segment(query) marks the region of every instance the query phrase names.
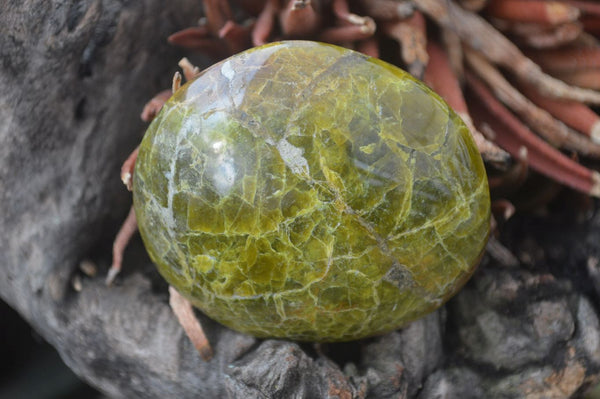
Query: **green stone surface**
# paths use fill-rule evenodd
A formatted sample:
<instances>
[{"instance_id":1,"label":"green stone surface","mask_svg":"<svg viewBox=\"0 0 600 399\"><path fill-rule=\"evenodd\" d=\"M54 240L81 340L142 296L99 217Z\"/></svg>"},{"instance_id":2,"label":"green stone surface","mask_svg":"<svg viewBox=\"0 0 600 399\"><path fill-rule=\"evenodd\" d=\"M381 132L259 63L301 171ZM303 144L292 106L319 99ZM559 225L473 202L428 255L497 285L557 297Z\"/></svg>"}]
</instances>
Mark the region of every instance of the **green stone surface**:
<instances>
[{"instance_id":1,"label":"green stone surface","mask_svg":"<svg viewBox=\"0 0 600 399\"><path fill-rule=\"evenodd\" d=\"M231 328L255 335L317 341L349 340L390 331L433 310L458 291L475 268L484 249L489 230L490 204L487 180L482 160L464 123L437 95L405 72L386 63L340 47L311 42L293 41L271 44L236 55L213 66L176 92L152 123L141 144L134 175L134 202L139 228L149 254L166 280L206 314Z\"/></svg>"}]
</instances>

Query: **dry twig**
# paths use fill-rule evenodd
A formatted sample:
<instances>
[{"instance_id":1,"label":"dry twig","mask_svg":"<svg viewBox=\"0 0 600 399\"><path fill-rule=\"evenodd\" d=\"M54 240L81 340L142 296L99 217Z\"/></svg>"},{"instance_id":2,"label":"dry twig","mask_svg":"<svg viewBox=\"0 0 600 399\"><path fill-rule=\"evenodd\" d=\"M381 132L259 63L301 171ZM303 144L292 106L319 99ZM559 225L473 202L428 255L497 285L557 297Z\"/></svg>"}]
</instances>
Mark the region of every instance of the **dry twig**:
<instances>
[{"instance_id":1,"label":"dry twig","mask_svg":"<svg viewBox=\"0 0 600 399\"><path fill-rule=\"evenodd\" d=\"M386 23L382 24L382 29L385 34L395 39L401 44L402 53L402 59L406 64L410 73L417 78L421 78L429 60L429 56L426 50L427 41L426 36L425 21L423 16L420 12L416 11L409 19Z\"/></svg>"},{"instance_id":2,"label":"dry twig","mask_svg":"<svg viewBox=\"0 0 600 399\"><path fill-rule=\"evenodd\" d=\"M559 100L547 97L538 92L535 88L520 81L518 86L520 91L528 97L533 102L550 113L556 118L589 137L596 143L600 144L600 116L593 111L586 105L578 102L567 100Z\"/></svg>"},{"instance_id":3,"label":"dry twig","mask_svg":"<svg viewBox=\"0 0 600 399\"><path fill-rule=\"evenodd\" d=\"M489 5L485 10L487 14L497 18L506 19L513 21L554 25L554 26L576 21L580 15L579 9L570 5L554 1L526 0L491 0Z\"/></svg>"},{"instance_id":4,"label":"dry twig","mask_svg":"<svg viewBox=\"0 0 600 399\"><path fill-rule=\"evenodd\" d=\"M439 46L433 42L429 42L427 46L427 51L431 57L431 61L425 71L424 80L432 89L442 96L447 103L452 107L468 126L479 150L485 160L493 162L504 163L508 161L508 154L491 142L486 139L474 126L461 90L458 80L450 67L447 56Z\"/></svg>"},{"instance_id":5,"label":"dry twig","mask_svg":"<svg viewBox=\"0 0 600 399\"><path fill-rule=\"evenodd\" d=\"M554 145L574 150L588 156L600 157L600 145L594 143L586 137L578 134L559 121L555 120L549 113L538 107L511 85L494 66L489 63L478 53L470 49L466 49L465 54L470 66L484 79L495 95L499 99L520 116L537 132Z\"/></svg>"},{"instance_id":6,"label":"dry twig","mask_svg":"<svg viewBox=\"0 0 600 399\"><path fill-rule=\"evenodd\" d=\"M428 15L445 28L455 31L461 39L471 47L483 53L489 60L510 70L520 78L533 84L546 94L559 98L568 99L589 103L600 104L600 93L571 86L542 72L540 67L522 53L517 46L511 42L480 16L461 9L453 3L441 0L414 0L419 9Z\"/></svg>"},{"instance_id":7,"label":"dry twig","mask_svg":"<svg viewBox=\"0 0 600 399\"><path fill-rule=\"evenodd\" d=\"M545 175L568 186L592 196L600 197L600 173L592 171L578 164L561 153L542 140L533 133L495 99L492 93L471 73L467 73L466 77L470 87L476 95L479 101L473 101L471 106L478 111L473 114L477 122L486 124L495 131L497 142L512 155L516 156L526 147L528 159L532 168Z\"/></svg>"}]
</instances>

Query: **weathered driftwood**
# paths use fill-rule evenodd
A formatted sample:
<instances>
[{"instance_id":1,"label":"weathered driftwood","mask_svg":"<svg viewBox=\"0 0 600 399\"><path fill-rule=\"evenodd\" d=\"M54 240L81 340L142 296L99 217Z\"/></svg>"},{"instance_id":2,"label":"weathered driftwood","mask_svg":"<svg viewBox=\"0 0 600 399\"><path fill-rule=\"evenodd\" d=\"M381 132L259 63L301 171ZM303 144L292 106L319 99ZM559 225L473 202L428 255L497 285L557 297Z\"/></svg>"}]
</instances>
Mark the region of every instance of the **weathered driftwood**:
<instances>
[{"instance_id":1,"label":"weathered driftwood","mask_svg":"<svg viewBox=\"0 0 600 399\"><path fill-rule=\"evenodd\" d=\"M216 354L209 363L202 361L182 332L167 304L167 289L145 255L139 240L126 252L125 270L115 286L107 288L102 281L110 260L111 240L130 203L129 195L119 181L119 165L139 140L144 127L138 116L145 101L168 84L179 54L165 45L167 34L193 23L200 14L198 2L145 0L137 3L102 0L0 2L0 226L0 296L23 315L41 335L56 347L67 364L86 380L113 397L349 398L354 397L393 398L510 397L563 397L573 395L597 379L600 368L600 330L598 321L600 216L583 225L536 219L537 227L517 221L508 227L506 240L524 265L504 268L487 257L475 277L448 307L395 333L359 342L316 346L276 340L259 340L229 330L199 315ZM77 265L86 258L93 258L101 268L95 277L86 276Z\"/></svg>"}]
</instances>

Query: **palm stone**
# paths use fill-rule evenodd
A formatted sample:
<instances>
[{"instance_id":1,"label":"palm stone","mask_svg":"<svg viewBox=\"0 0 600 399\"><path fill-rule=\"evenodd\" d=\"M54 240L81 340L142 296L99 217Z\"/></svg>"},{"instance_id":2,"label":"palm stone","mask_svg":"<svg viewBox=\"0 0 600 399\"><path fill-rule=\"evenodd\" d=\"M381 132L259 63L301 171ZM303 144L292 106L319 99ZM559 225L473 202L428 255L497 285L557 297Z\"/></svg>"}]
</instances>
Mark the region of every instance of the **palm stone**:
<instances>
[{"instance_id":1,"label":"palm stone","mask_svg":"<svg viewBox=\"0 0 600 399\"><path fill-rule=\"evenodd\" d=\"M338 46L302 41L272 43L243 52L210 67L174 94L151 124L141 144L133 178L134 204L140 232L150 257L166 280L205 314L231 328L261 337L278 337L314 341L340 341L356 339L393 330L436 309L458 291L472 273L484 250L490 226L490 199L484 164L466 126L444 101L423 84L395 66Z\"/></svg>"}]
</instances>

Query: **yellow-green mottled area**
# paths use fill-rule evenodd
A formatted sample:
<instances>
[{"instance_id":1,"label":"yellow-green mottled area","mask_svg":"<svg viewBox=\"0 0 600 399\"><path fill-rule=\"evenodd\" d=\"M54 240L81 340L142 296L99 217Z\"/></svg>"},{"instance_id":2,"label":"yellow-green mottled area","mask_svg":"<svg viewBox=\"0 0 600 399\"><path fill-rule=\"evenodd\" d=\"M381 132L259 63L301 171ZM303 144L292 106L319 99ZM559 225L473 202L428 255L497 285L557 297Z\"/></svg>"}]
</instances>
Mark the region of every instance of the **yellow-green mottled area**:
<instances>
[{"instance_id":1,"label":"yellow-green mottled area","mask_svg":"<svg viewBox=\"0 0 600 399\"><path fill-rule=\"evenodd\" d=\"M461 287L476 266L488 237L490 206L484 165L465 125L436 94L398 68L346 49L312 42L293 41L272 44L241 53L211 67L175 93L151 125L142 142L135 169L134 202L139 227L148 252L166 280L206 314L229 327L258 336L320 341L350 340L393 330L439 307Z\"/></svg>"}]
</instances>

